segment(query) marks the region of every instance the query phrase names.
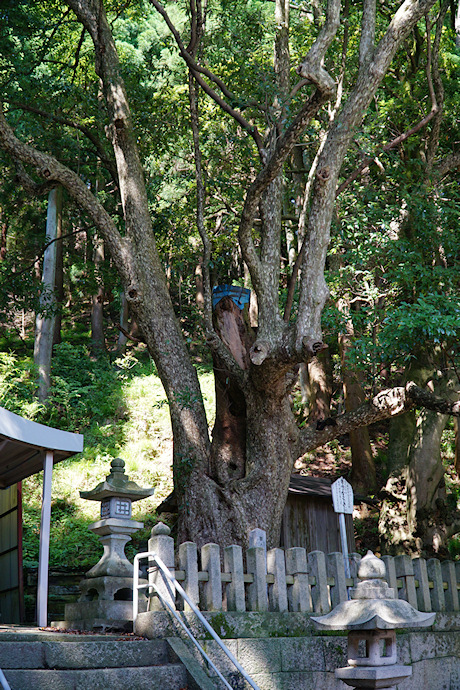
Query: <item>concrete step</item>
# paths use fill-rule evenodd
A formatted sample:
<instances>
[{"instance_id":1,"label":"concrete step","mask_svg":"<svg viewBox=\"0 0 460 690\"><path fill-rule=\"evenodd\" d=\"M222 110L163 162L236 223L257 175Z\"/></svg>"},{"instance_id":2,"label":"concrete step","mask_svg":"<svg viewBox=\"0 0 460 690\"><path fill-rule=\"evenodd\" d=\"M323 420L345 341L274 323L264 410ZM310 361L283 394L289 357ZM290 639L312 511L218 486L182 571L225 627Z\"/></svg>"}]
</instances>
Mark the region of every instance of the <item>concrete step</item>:
<instances>
[{"instance_id":1,"label":"concrete step","mask_svg":"<svg viewBox=\"0 0 460 690\"><path fill-rule=\"evenodd\" d=\"M108 690L187 690L187 670L170 648L166 640L150 640L118 639L114 636L50 635L46 633L9 635L0 633L0 665L12 690Z\"/></svg>"},{"instance_id":2,"label":"concrete step","mask_svg":"<svg viewBox=\"0 0 460 690\"><path fill-rule=\"evenodd\" d=\"M61 642L47 641L29 641L23 642L1 641L0 648L0 668L4 669L85 669L157 666L169 663L168 646L165 640L90 641L70 635L66 640Z\"/></svg>"},{"instance_id":3,"label":"concrete step","mask_svg":"<svg viewBox=\"0 0 460 690\"><path fill-rule=\"evenodd\" d=\"M110 687L110 690L187 690L187 674L185 668L179 664L169 664L164 666L152 667L132 667L77 670L79 669L65 670L30 669L24 670L3 670L12 690L106 690Z\"/></svg>"}]
</instances>

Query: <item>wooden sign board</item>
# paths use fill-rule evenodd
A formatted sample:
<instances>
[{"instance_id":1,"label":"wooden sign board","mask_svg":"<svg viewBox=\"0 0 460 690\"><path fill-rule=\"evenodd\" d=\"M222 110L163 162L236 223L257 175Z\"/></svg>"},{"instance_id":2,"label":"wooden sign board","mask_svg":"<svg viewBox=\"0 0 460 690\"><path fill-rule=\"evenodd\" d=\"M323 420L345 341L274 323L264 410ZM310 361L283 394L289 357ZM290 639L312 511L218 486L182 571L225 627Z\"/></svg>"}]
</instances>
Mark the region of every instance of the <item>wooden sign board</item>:
<instances>
[{"instance_id":1,"label":"wooden sign board","mask_svg":"<svg viewBox=\"0 0 460 690\"><path fill-rule=\"evenodd\" d=\"M354 505L353 496L353 490L351 484L341 477L331 485L333 504L335 513L352 514Z\"/></svg>"}]
</instances>

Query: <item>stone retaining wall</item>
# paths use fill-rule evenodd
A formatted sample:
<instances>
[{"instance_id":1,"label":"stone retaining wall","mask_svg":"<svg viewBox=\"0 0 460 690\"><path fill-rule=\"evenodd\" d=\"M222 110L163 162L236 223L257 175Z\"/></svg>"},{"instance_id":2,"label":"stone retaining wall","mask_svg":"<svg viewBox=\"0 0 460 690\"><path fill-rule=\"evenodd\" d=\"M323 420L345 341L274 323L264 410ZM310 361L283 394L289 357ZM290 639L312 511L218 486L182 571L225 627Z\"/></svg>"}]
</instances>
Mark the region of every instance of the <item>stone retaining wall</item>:
<instances>
[{"instance_id":1,"label":"stone retaining wall","mask_svg":"<svg viewBox=\"0 0 460 690\"><path fill-rule=\"evenodd\" d=\"M335 679L334 669L346 665L346 634L328 633L317 633L308 614L296 613L219 613L204 613L204 615L242 665L262 690L345 690L346 685ZM396 634L400 663L412 665L413 675L398 686L398 690L460 690L460 614L449 614L437 613L434 625L426 631L406 631ZM171 637L182 634L177 623L166 612L147 612L139 615L136 625L136 633L148 637ZM194 632L218 667L238 690L245 688L236 677L230 664L216 644L200 627L192 613L181 613L189 622ZM214 678L216 690L220 687L219 682Z\"/></svg>"},{"instance_id":2,"label":"stone retaining wall","mask_svg":"<svg viewBox=\"0 0 460 690\"><path fill-rule=\"evenodd\" d=\"M49 571L48 616L49 620L59 620L64 618L65 605L76 601L80 594L79 583L84 577L84 572L78 571L61 570L54 568ZM24 590L25 612L25 623L32 623L36 621L37 585L38 575L38 567L24 567Z\"/></svg>"}]
</instances>

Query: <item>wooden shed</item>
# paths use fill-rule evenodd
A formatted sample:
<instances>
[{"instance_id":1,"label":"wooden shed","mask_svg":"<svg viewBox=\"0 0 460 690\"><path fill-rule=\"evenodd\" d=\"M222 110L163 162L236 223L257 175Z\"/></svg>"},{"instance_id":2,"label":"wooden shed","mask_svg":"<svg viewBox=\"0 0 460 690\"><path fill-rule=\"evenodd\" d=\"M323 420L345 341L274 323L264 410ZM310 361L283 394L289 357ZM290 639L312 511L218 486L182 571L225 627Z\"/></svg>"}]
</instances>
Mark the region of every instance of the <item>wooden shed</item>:
<instances>
[{"instance_id":1,"label":"wooden shed","mask_svg":"<svg viewBox=\"0 0 460 690\"><path fill-rule=\"evenodd\" d=\"M291 476L288 496L282 519L280 542L282 548L303 547L309 551L320 550L329 553L341 551L341 546L338 516L333 510L331 486L332 480L325 478L316 478L296 474ZM176 494L174 490L157 508L158 515L163 512L175 514L178 510ZM355 541L352 515L346 515L345 519L347 534L348 549L351 554L355 549Z\"/></svg>"},{"instance_id":2,"label":"wooden shed","mask_svg":"<svg viewBox=\"0 0 460 690\"><path fill-rule=\"evenodd\" d=\"M331 487L332 480L325 478L319 478L300 475L291 475L288 497L284 511L281 528L280 545L283 549L298 546L306 548L307 552L318 550L328 553L342 551L341 547L338 516L333 509ZM352 553L355 549L355 541L352 515L345 515L348 551Z\"/></svg>"}]
</instances>

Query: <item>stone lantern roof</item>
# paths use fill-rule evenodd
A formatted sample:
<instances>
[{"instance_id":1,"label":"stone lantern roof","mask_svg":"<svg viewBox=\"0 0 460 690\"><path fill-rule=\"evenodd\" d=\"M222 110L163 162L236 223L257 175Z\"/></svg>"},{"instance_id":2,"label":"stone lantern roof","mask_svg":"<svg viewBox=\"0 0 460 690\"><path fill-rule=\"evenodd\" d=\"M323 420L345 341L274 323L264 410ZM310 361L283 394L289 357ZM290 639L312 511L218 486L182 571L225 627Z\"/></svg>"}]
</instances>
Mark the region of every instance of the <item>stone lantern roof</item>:
<instances>
[{"instance_id":1,"label":"stone lantern roof","mask_svg":"<svg viewBox=\"0 0 460 690\"><path fill-rule=\"evenodd\" d=\"M150 496L154 494L154 488L140 488L137 483L129 479L124 470L125 462L119 458L115 458L111 463L111 471L104 481L99 484L93 489L89 491L80 491L81 498L90 500L101 501L113 497L127 498L134 502Z\"/></svg>"},{"instance_id":2,"label":"stone lantern roof","mask_svg":"<svg viewBox=\"0 0 460 690\"><path fill-rule=\"evenodd\" d=\"M389 630L401 628L412 628L425 627L431 625L435 618L435 613L422 613L413 608L408 602L396 598L395 592L383 579L385 575L385 564L370 551L361 560L358 575L361 581L352 591L351 600L340 603L329 613L320 617L311 617L319 629L328 630Z\"/></svg>"}]
</instances>

